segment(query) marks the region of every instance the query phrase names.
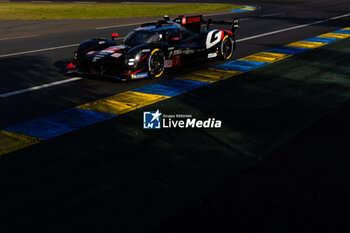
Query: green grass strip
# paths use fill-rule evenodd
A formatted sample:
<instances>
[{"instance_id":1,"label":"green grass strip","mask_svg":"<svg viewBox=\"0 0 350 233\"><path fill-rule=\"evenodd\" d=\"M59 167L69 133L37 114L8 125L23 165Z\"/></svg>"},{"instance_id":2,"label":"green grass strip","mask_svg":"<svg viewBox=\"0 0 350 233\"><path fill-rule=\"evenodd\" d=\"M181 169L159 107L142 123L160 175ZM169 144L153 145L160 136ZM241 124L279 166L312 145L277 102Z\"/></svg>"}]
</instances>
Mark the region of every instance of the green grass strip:
<instances>
[{"instance_id":1,"label":"green grass strip","mask_svg":"<svg viewBox=\"0 0 350 233\"><path fill-rule=\"evenodd\" d=\"M241 8L242 6L227 4L125 4L121 3L115 4L98 4L94 3L80 4L58 3L0 3L0 19L87 19L110 18L138 17L170 15L196 13L200 13L231 10Z\"/></svg>"}]
</instances>

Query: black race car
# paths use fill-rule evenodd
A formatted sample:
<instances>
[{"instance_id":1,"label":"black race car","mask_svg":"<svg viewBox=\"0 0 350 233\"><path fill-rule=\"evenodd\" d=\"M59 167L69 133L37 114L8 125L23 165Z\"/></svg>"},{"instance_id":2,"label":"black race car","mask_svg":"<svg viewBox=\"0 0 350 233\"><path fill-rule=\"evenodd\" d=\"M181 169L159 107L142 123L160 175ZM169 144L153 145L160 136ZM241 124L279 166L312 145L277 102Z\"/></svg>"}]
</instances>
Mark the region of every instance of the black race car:
<instances>
[{"instance_id":1,"label":"black race car","mask_svg":"<svg viewBox=\"0 0 350 233\"><path fill-rule=\"evenodd\" d=\"M230 59L235 49L235 36L234 31L239 25L239 19L235 18L232 22L207 20L206 22L202 19L202 15L187 17L181 16L171 21L168 16L164 16L164 19L157 22L144 24L133 30L126 36L121 45L117 45L115 39L119 35L116 33L112 34L112 40L106 39L91 39L83 41L75 52L74 62L70 63L67 67L70 74L86 74L104 76L109 76L121 80L136 79L149 77L158 78L162 76L165 68L181 66L185 60L218 58L223 59ZM230 24L231 30L209 29L210 24ZM201 33L201 25L206 23L206 29Z\"/></svg>"}]
</instances>

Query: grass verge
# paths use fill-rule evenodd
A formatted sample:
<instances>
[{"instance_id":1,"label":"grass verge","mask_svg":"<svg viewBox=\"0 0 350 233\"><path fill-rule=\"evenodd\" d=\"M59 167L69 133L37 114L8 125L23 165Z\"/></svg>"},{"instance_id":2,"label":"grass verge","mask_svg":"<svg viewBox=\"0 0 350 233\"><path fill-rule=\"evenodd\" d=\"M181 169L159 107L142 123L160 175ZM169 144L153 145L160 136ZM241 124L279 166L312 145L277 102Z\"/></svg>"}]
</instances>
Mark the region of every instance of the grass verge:
<instances>
[{"instance_id":1,"label":"grass verge","mask_svg":"<svg viewBox=\"0 0 350 233\"><path fill-rule=\"evenodd\" d=\"M169 15L210 12L230 10L239 8L242 6L227 4L112 4L101 4L89 3L85 4L39 3L0 3L0 19L87 19L110 18L136 17L157 16L168 14Z\"/></svg>"}]
</instances>

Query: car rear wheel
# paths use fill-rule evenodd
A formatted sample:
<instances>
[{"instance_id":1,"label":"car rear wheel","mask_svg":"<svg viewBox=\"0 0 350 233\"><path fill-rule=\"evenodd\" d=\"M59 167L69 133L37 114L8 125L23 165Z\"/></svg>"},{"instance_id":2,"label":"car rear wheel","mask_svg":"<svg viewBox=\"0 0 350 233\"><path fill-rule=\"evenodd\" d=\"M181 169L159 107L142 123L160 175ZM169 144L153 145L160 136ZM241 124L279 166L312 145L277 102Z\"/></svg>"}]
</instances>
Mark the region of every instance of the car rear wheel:
<instances>
[{"instance_id":1,"label":"car rear wheel","mask_svg":"<svg viewBox=\"0 0 350 233\"><path fill-rule=\"evenodd\" d=\"M233 38L231 36L227 35L226 35L221 42L220 49L220 58L226 60L230 59L232 55L235 48L235 42Z\"/></svg>"},{"instance_id":2,"label":"car rear wheel","mask_svg":"<svg viewBox=\"0 0 350 233\"><path fill-rule=\"evenodd\" d=\"M165 58L162 51L158 48L157 48L153 50L152 51L148 60L149 76L154 78L158 78L161 77L164 71L165 63Z\"/></svg>"}]
</instances>

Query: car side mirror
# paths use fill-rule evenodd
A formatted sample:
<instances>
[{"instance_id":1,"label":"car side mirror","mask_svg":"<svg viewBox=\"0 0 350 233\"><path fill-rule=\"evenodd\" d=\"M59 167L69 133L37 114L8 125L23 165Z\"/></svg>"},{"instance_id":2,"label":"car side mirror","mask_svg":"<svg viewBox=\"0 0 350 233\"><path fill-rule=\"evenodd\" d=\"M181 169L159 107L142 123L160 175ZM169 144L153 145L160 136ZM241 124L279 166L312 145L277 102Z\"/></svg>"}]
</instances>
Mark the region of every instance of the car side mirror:
<instances>
[{"instance_id":1,"label":"car side mirror","mask_svg":"<svg viewBox=\"0 0 350 233\"><path fill-rule=\"evenodd\" d=\"M111 37L113 41L115 41L117 37L118 39L119 35L118 33L114 33L110 35L112 36Z\"/></svg>"},{"instance_id":2,"label":"car side mirror","mask_svg":"<svg viewBox=\"0 0 350 233\"><path fill-rule=\"evenodd\" d=\"M172 42L176 42L181 40L181 38L179 37L173 37L170 39Z\"/></svg>"},{"instance_id":3,"label":"car side mirror","mask_svg":"<svg viewBox=\"0 0 350 233\"><path fill-rule=\"evenodd\" d=\"M176 44L180 42L181 41L181 37L172 37L168 39L168 43L172 44Z\"/></svg>"}]
</instances>

